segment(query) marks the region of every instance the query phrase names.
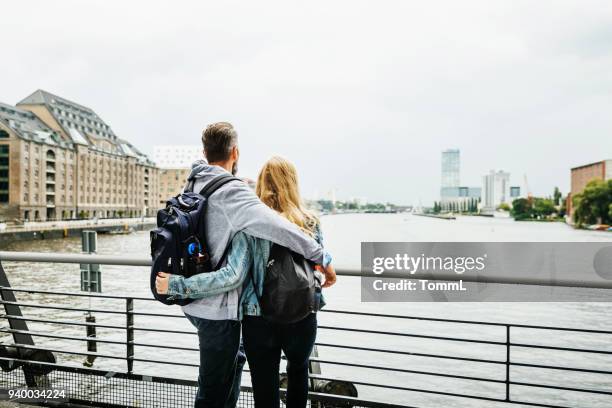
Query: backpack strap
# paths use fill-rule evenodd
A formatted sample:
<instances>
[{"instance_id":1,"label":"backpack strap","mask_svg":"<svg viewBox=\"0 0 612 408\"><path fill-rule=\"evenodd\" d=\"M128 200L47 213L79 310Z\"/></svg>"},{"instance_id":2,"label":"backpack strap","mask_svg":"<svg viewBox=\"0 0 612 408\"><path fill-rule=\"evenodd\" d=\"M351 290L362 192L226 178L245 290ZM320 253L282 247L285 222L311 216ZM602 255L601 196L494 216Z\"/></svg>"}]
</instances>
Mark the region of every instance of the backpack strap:
<instances>
[{"instance_id":1,"label":"backpack strap","mask_svg":"<svg viewBox=\"0 0 612 408\"><path fill-rule=\"evenodd\" d=\"M184 192L193 192L193 191L195 184L195 176L194 178L193 176L188 178L187 183L184 188L183 191Z\"/></svg>"},{"instance_id":2,"label":"backpack strap","mask_svg":"<svg viewBox=\"0 0 612 408\"><path fill-rule=\"evenodd\" d=\"M233 237L228 241L228 243L221 257L214 268L213 267L213 271L216 271L221 268L228 255L230 250L231 250Z\"/></svg>"},{"instance_id":3,"label":"backpack strap","mask_svg":"<svg viewBox=\"0 0 612 408\"><path fill-rule=\"evenodd\" d=\"M207 199L219 188L229 182L235 180L242 181L242 180L230 174L223 174L216 177L201 190L199 194L203 196Z\"/></svg>"}]
</instances>

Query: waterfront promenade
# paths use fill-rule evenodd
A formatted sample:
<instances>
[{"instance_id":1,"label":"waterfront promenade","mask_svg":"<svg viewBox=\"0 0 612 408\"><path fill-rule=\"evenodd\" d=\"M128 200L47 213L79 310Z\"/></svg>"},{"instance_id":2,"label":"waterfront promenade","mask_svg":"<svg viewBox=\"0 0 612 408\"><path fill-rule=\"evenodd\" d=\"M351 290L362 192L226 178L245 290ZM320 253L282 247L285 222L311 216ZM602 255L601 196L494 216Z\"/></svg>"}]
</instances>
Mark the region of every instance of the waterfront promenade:
<instances>
[{"instance_id":1,"label":"waterfront promenade","mask_svg":"<svg viewBox=\"0 0 612 408\"><path fill-rule=\"evenodd\" d=\"M15 241L21 241L70 237L71 236L79 236L83 230L94 230L100 233L119 233L153 228L155 224L155 217L138 217L136 218L117 218L58 221L34 222L26 222L20 225L14 225L0 224L0 243Z\"/></svg>"}]
</instances>

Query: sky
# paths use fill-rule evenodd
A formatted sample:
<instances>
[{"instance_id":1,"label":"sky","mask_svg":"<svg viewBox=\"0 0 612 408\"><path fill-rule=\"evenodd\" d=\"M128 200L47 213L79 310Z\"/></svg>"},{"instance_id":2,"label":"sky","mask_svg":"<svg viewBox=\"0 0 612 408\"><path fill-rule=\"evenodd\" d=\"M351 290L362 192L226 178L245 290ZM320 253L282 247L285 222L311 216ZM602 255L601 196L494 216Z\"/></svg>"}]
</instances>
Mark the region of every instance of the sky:
<instances>
[{"instance_id":1,"label":"sky","mask_svg":"<svg viewBox=\"0 0 612 408\"><path fill-rule=\"evenodd\" d=\"M512 183L524 187L525 174L532 194L549 196L556 185L568 192L571 167L612 157L612 1L519 1L286 1L136 1L25 0L4 4L0 33L4 60L0 67L0 102L13 104L40 88L94 109L118 134L149 154L155 144L199 144L202 130L211 121L231 121L239 131L240 175L255 178L261 165L272 155L282 155L297 164L303 195L309 198L329 197L333 190L337 198L427 205L439 198L441 150L453 147L461 150L461 185L480 186L483 175L491 169L510 171Z\"/></svg>"}]
</instances>

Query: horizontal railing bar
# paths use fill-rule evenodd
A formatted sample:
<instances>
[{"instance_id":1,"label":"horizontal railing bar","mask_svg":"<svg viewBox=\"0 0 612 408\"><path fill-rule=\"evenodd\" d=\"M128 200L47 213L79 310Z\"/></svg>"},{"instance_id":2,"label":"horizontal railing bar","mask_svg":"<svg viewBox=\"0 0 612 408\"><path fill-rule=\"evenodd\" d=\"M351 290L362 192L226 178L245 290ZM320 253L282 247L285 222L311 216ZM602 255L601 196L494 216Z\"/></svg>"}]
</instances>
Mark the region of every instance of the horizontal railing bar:
<instances>
[{"instance_id":1,"label":"horizontal railing bar","mask_svg":"<svg viewBox=\"0 0 612 408\"><path fill-rule=\"evenodd\" d=\"M538 325L514 324L495 322L485 322L481 321L465 320L438 318L434 318L419 316L415 316L391 314L351 311L331 309L323 309L322 312L329 313L364 316L383 318L393 318L437 322L452 323L472 325L481 325L497 327L503 327L510 326L513 328L538 329L543 330L566 331L605 334L612 334L612 330L587 329L577 328L572 328L552 326Z\"/></svg>"},{"instance_id":2,"label":"horizontal railing bar","mask_svg":"<svg viewBox=\"0 0 612 408\"><path fill-rule=\"evenodd\" d=\"M126 360L126 357L124 356L119 357L111 355L92 352L88 352L68 351L69 350L51 348L32 345L29 345L18 343L7 345L9 347L40 350L63 354L75 355L90 356L100 358L106 358L118 360ZM185 366L194 367L199 367L198 364L185 363L174 361L166 361L147 359L133 358L133 361L146 362L161 364L168 364ZM249 370L244 370L247 372Z\"/></svg>"},{"instance_id":3,"label":"horizontal railing bar","mask_svg":"<svg viewBox=\"0 0 612 408\"><path fill-rule=\"evenodd\" d=\"M57 263L97 264L105 265L136 266L149 267L153 264L150 258L95 254L69 253L24 252L8 251L0 251L0 261L19 261L24 262Z\"/></svg>"},{"instance_id":4,"label":"horizontal railing bar","mask_svg":"<svg viewBox=\"0 0 612 408\"><path fill-rule=\"evenodd\" d=\"M562 351L577 352L592 353L612 355L612 351L601 350L572 348L568 347L553 346L535 345L519 343L508 343L513 347L529 348L540 349L553 350Z\"/></svg>"},{"instance_id":5,"label":"horizontal railing bar","mask_svg":"<svg viewBox=\"0 0 612 408\"><path fill-rule=\"evenodd\" d=\"M197 335L197 332L189 331L175 330L161 329L151 328L139 327L135 326L131 328L135 331L159 332L163 333L182 334L193 335Z\"/></svg>"},{"instance_id":6,"label":"horizontal railing bar","mask_svg":"<svg viewBox=\"0 0 612 408\"><path fill-rule=\"evenodd\" d=\"M356 385L368 386L372 387L394 389L404 391L448 396L455 397L488 401L495 402L508 402L515 403L515 400L507 401L502 398L489 397L465 394L454 393L436 390L420 389L400 386L386 385L356 381L348 380L341 380L334 378L326 377L313 374L309 377L321 380L334 381L348 381ZM546 408L572 408L574 407L525 402L521 402L521 404L537 407Z\"/></svg>"},{"instance_id":7,"label":"horizontal railing bar","mask_svg":"<svg viewBox=\"0 0 612 408\"><path fill-rule=\"evenodd\" d=\"M562 327L534 325L516 324L507 324L513 328L518 328L540 330L563 331L586 333L597 334L608 334L612 335L612 331L608 330L592 329L588 329L572 328Z\"/></svg>"},{"instance_id":8,"label":"horizontal railing bar","mask_svg":"<svg viewBox=\"0 0 612 408\"><path fill-rule=\"evenodd\" d=\"M198 352L199 348L188 347L180 346L171 346L163 344L141 343L135 342L130 343L135 346L141 347L158 348L162 348L170 350L176 350L191 351Z\"/></svg>"},{"instance_id":9,"label":"horizontal railing bar","mask_svg":"<svg viewBox=\"0 0 612 408\"><path fill-rule=\"evenodd\" d=\"M496 402L502 402L506 399L499 398L465 394L455 393L437 390L421 389L402 386L394 385L385 385L360 381L348 380L327 377L314 374L311 374L309 377L314 379L330 381L348 381L355 385L359 385L366 386L389 389L393 389L403 391L425 393L448 396L475 399Z\"/></svg>"},{"instance_id":10,"label":"horizontal railing bar","mask_svg":"<svg viewBox=\"0 0 612 408\"><path fill-rule=\"evenodd\" d=\"M12 287L8 287L0 286L0 290L5 290L9 291L18 292L38 294L43 294L63 296L85 297L92 298L112 299L121 300L133 299L134 300L155 300L150 298L141 298L129 296L113 295L108 295L92 292L63 292L59 291L39 290L34 290L26 288Z\"/></svg>"},{"instance_id":11,"label":"horizontal railing bar","mask_svg":"<svg viewBox=\"0 0 612 408\"><path fill-rule=\"evenodd\" d=\"M185 315L167 314L159 313L139 312L135 312L131 311L133 312L128 312L132 315L137 316L159 317L180 318L185 319L186 317Z\"/></svg>"},{"instance_id":12,"label":"horizontal railing bar","mask_svg":"<svg viewBox=\"0 0 612 408\"><path fill-rule=\"evenodd\" d=\"M69 311L92 312L99 313L118 314L125 315L126 313L125 311L109 310L102 309L80 308L74 308L61 306L57 306L38 304L30 303L12 302L0 300L0 304L10 305L17 306L25 307L46 309L63 310Z\"/></svg>"},{"instance_id":13,"label":"horizontal railing bar","mask_svg":"<svg viewBox=\"0 0 612 408\"><path fill-rule=\"evenodd\" d=\"M455 273L437 273L434 278L428 273L414 273L408 279L415 280L424 279L432 281L459 281L480 283L521 285L587 288L612 289L612 281L608 280L564 279L558 279L552 283L550 279L535 277L523 277L519 280L512 276L504 277L473 276L459 275ZM92 254L63 253L20 252L10 251L0 251L0 261L15 261L63 263L101 264L108 265L145 266L151 266L152 262L150 258ZM340 276L346 276L361 277L364 272L359 268L336 268L336 273ZM386 271L385 278L407 279L406 274L396 271Z\"/></svg>"},{"instance_id":14,"label":"horizontal railing bar","mask_svg":"<svg viewBox=\"0 0 612 408\"><path fill-rule=\"evenodd\" d=\"M309 362L317 362L321 364L325 364L346 366L360 368L380 370L423 375L451 378L475 381L495 383L505 384L506 380L497 380L488 378L467 376L440 373L436 372L425 371L405 369L372 365L325 360L317 358L310 358Z\"/></svg>"},{"instance_id":15,"label":"horizontal railing bar","mask_svg":"<svg viewBox=\"0 0 612 408\"><path fill-rule=\"evenodd\" d=\"M456 360L474 362L496 364L506 364L505 360L490 360L474 358L432 354L411 352L395 350L381 349L368 347L344 345L329 343L324 343L316 342L316 346L327 347L340 348L352 350L367 351L396 354L411 356L444 359Z\"/></svg>"},{"instance_id":16,"label":"horizontal railing bar","mask_svg":"<svg viewBox=\"0 0 612 408\"><path fill-rule=\"evenodd\" d=\"M418 316L399 315L395 314L377 313L355 311L351 311L332 309L323 309L322 312L329 313L364 316L381 318L393 318L413 320L419 320L437 322L464 324L482 325L500 327L505 327L509 324L494 322L489 322L466 320L462 320L439 318L433 318Z\"/></svg>"},{"instance_id":17,"label":"horizontal railing bar","mask_svg":"<svg viewBox=\"0 0 612 408\"><path fill-rule=\"evenodd\" d=\"M106 358L118 360L125 360L125 357L121 357L93 352L85 352L71 351L60 349L50 348L33 345L29 345L20 343L14 343L6 345L8 347L13 347L23 349L30 349L47 351L57 353L75 355L79 355L96 357L101 358Z\"/></svg>"},{"instance_id":18,"label":"horizontal railing bar","mask_svg":"<svg viewBox=\"0 0 612 408\"><path fill-rule=\"evenodd\" d=\"M96 337L90 337L70 336L50 334L40 332L36 331L26 330L20 330L12 329L0 328L0 332L8 333L27 334L37 337L60 339L72 341L78 341L102 343L109 344L126 345L125 341L110 340L102 338Z\"/></svg>"},{"instance_id":19,"label":"horizontal railing bar","mask_svg":"<svg viewBox=\"0 0 612 408\"><path fill-rule=\"evenodd\" d=\"M190 367L199 367L199 364L185 363L173 361L168 361L156 360L148 359L134 358L133 361L138 362L145 362L157 364L161 364L178 365ZM247 370L243 370L243 372L250 372Z\"/></svg>"},{"instance_id":20,"label":"horizontal railing bar","mask_svg":"<svg viewBox=\"0 0 612 408\"><path fill-rule=\"evenodd\" d=\"M506 346L507 343L504 341L498 341L482 340L459 338L441 336L425 335L412 334L408 333L390 332L375 330L360 329L343 327L338 327L321 325L316 328L318 329L322 329L346 331L362 333L375 334L390 335L406 337L420 338L440 340L449 341L466 342L473 343L495 345L501 345Z\"/></svg>"},{"instance_id":21,"label":"horizontal railing bar","mask_svg":"<svg viewBox=\"0 0 612 408\"><path fill-rule=\"evenodd\" d=\"M32 366L47 366L58 370L77 373L81 374L101 376L107 378L118 378L142 381L149 381L168 384L190 386L197 387L197 381L166 377L162 377L122 372L110 371L84 367L80 366L69 366L57 363L51 363L4 357L0 357L0 360L7 361L13 361L23 363Z\"/></svg>"},{"instance_id":22,"label":"horizontal railing bar","mask_svg":"<svg viewBox=\"0 0 612 408\"><path fill-rule=\"evenodd\" d=\"M511 361L510 366L520 367L535 368L546 369L567 371L578 372L592 373L597 374L612 375L612 371L602 370L598 370L581 368L577 368L558 366L541 365L537 364L521 363L512 363Z\"/></svg>"},{"instance_id":23,"label":"horizontal railing bar","mask_svg":"<svg viewBox=\"0 0 612 408\"><path fill-rule=\"evenodd\" d=\"M34 322L43 323L64 325L83 326L95 327L111 329L126 330L126 326L110 325L99 323L69 321L55 320L38 318L34 318L21 316L11 315L0 315L0 319L20 320Z\"/></svg>"}]
</instances>

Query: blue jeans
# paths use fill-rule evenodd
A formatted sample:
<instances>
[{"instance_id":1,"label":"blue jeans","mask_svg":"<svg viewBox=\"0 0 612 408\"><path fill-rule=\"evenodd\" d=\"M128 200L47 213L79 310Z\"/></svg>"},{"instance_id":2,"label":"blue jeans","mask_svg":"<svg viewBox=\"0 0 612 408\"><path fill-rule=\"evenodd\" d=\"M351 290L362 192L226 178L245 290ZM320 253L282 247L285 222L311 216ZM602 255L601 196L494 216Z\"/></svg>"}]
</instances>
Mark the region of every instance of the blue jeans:
<instances>
[{"instance_id":1,"label":"blue jeans","mask_svg":"<svg viewBox=\"0 0 612 408\"><path fill-rule=\"evenodd\" d=\"M309 358L316 339L317 324L316 313L311 313L308 317L298 322L290 324L278 324L269 322L262 317L244 316L242 323L244 346L249 364L254 396L255 408L278 408L280 404L279 391L279 368L282 349L287 359L287 408L303 408L307 407L308 392Z\"/></svg>"},{"instance_id":2,"label":"blue jeans","mask_svg":"<svg viewBox=\"0 0 612 408\"><path fill-rule=\"evenodd\" d=\"M240 339L240 322L233 320L209 320L186 315L192 324L197 328L199 340L200 360L198 386L194 408L232 408L236 406L240 391L242 370L246 359Z\"/></svg>"}]
</instances>

